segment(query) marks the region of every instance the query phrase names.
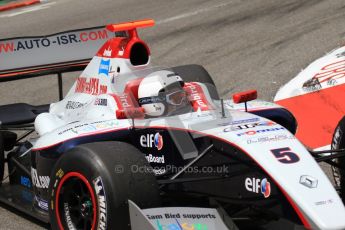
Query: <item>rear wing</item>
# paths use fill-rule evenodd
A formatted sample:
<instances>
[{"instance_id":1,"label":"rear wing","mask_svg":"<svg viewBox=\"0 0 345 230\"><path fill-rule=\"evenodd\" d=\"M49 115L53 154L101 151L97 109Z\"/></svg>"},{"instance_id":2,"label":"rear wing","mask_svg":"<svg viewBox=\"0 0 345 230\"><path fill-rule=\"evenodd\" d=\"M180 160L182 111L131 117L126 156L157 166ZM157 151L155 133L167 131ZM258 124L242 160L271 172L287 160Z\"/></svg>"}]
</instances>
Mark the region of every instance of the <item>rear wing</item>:
<instances>
[{"instance_id":1,"label":"rear wing","mask_svg":"<svg viewBox=\"0 0 345 230\"><path fill-rule=\"evenodd\" d=\"M0 39L0 82L16 80L46 75L57 74L58 79L59 99L63 100L62 73L83 70L91 63L91 70L93 70L91 58L97 56L94 60L97 62L99 49L103 51L100 53L106 55L108 59L111 58L112 50L107 46L113 44L113 54L117 48L117 55L129 59L126 55L138 54L144 57L150 53L144 42L138 37L136 29L155 25L153 19L146 19L137 21L114 24L97 27L67 31L45 36L27 37L21 37L4 39ZM0 125L20 125L33 122L37 115L48 110L50 105L36 106L29 105L22 103L17 103L8 105L0 106ZM147 49L147 54L136 47ZM138 44L142 46L136 46L133 52L131 48ZM124 45L127 52L123 53ZM91 75L95 74L97 72L92 72Z\"/></svg>"},{"instance_id":2,"label":"rear wing","mask_svg":"<svg viewBox=\"0 0 345 230\"><path fill-rule=\"evenodd\" d=\"M43 75L81 70L85 68L88 63L98 50L108 39L116 36L116 33L108 30L104 26L68 31L45 36L23 37L4 39L0 39L0 82L14 80Z\"/></svg>"},{"instance_id":3,"label":"rear wing","mask_svg":"<svg viewBox=\"0 0 345 230\"><path fill-rule=\"evenodd\" d=\"M106 29L106 25L97 27L74 30L67 31L45 36L23 37L0 39L0 82L16 80L46 75L53 74L57 74L58 78L59 94L59 99L63 100L62 81L62 73L67 72L80 71L84 69L92 58L97 52L99 48L109 39L118 36L124 37L128 35L124 32L112 32Z\"/></svg>"}]
</instances>

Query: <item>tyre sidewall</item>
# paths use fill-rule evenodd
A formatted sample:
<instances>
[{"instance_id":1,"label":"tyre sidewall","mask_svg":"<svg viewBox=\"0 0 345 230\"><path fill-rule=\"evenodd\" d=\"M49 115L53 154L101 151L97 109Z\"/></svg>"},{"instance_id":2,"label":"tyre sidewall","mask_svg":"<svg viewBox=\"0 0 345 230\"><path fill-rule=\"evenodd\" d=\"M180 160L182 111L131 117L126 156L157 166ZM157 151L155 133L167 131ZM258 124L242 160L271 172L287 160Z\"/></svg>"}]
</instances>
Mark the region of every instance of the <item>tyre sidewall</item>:
<instances>
[{"instance_id":1,"label":"tyre sidewall","mask_svg":"<svg viewBox=\"0 0 345 230\"><path fill-rule=\"evenodd\" d=\"M112 145L109 143L105 142L103 143L95 143L79 146L65 153L56 164L51 176L50 190L49 212L53 229L57 228L58 224L55 212L57 189L64 175L71 172L76 172L82 174L88 181L91 186L93 191L96 195L97 217L96 229L113 229L114 226L119 229L130 229L129 222L128 199L131 199L141 207L145 208L145 204L139 202L148 199L154 200L158 193L155 189L156 184L152 182L155 178L148 177L149 183L145 182L145 178L136 180L135 176L128 171L118 175L115 172L114 166L117 164L129 165L134 163L143 164L148 164L143 155L135 148L124 143ZM105 207L101 208L103 202L99 201L102 197L105 201ZM151 183L152 185L152 192L150 187L143 187ZM102 216L105 221L98 220ZM144 188L141 193L141 186ZM154 202L146 206L151 206ZM118 150L122 148L122 152ZM139 181L143 181L141 185ZM143 175L136 175L139 177Z\"/></svg>"},{"instance_id":2,"label":"tyre sidewall","mask_svg":"<svg viewBox=\"0 0 345 230\"><path fill-rule=\"evenodd\" d=\"M340 149L345 148L345 117L343 117L338 124L333 135L331 147L331 149ZM341 197L344 202L345 199L345 174L344 170L340 170L339 168L333 167L332 168L333 175L334 177L335 185L339 187L340 187ZM345 158L343 157L332 160L344 168L345 164Z\"/></svg>"},{"instance_id":3,"label":"tyre sidewall","mask_svg":"<svg viewBox=\"0 0 345 230\"><path fill-rule=\"evenodd\" d=\"M95 183L97 178L101 178L105 190L110 189L110 185L107 179L108 177L106 174L105 170L100 170L102 166L101 166L99 161L91 156L91 154L86 152L84 155L82 155L76 151L72 151L67 153L57 164L53 171L51 178L50 189L50 193L49 212L53 229L57 228L58 224L56 212L56 203L57 189L63 177L69 173L73 172L78 173L82 175L86 178L90 185L96 197L97 213L99 213L100 204L96 194L96 188ZM111 199L106 199L106 206L111 206ZM97 219L96 229L103 229L99 228L101 223ZM91 164L90 159L95 159ZM90 165L93 164L93 166Z\"/></svg>"}]
</instances>

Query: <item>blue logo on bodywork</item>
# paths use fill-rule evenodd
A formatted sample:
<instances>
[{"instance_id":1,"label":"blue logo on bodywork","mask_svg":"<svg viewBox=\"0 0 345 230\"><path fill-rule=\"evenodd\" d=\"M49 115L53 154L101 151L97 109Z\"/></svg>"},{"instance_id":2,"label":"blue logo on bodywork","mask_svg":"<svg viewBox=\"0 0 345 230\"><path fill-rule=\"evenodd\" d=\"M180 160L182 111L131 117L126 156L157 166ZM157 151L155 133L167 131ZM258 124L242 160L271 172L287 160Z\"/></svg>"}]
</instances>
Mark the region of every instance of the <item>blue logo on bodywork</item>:
<instances>
[{"instance_id":1,"label":"blue logo on bodywork","mask_svg":"<svg viewBox=\"0 0 345 230\"><path fill-rule=\"evenodd\" d=\"M99 74L105 74L107 77L109 73L110 64L110 60L111 59L107 60L102 59L100 63L99 70Z\"/></svg>"},{"instance_id":2,"label":"blue logo on bodywork","mask_svg":"<svg viewBox=\"0 0 345 230\"><path fill-rule=\"evenodd\" d=\"M28 188L31 188L31 182L29 178L24 176L21 176L20 181L21 179L21 185L22 185Z\"/></svg>"}]
</instances>

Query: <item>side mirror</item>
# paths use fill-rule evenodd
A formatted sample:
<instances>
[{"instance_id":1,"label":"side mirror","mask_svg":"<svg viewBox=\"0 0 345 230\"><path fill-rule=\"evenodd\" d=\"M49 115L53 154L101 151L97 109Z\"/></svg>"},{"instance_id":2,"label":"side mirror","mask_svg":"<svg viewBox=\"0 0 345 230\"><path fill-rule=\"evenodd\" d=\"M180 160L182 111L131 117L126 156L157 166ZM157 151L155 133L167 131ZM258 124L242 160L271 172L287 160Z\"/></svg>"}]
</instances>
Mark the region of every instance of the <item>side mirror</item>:
<instances>
[{"instance_id":1,"label":"side mirror","mask_svg":"<svg viewBox=\"0 0 345 230\"><path fill-rule=\"evenodd\" d=\"M245 103L245 110L247 113L247 102L253 100L257 99L257 91L255 90L247 90L249 91L245 91L237 93L233 95L233 99L234 103L238 104L239 103Z\"/></svg>"}]
</instances>

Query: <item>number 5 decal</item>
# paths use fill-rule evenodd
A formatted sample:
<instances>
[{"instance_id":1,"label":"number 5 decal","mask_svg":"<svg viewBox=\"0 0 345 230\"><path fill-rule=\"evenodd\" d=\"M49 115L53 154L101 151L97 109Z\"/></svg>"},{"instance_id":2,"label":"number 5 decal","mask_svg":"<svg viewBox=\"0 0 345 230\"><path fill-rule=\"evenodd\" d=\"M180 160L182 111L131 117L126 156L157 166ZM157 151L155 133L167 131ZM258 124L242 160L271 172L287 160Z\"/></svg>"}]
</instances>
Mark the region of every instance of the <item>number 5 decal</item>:
<instances>
[{"instance_id":1,"label":"number 5 decal","mask_svg":"<svg viewBox=\"0 0 345 230\"><path fill-rule=\"evenodd\" d=\"M291 151L292 150L288 147L284 148L282 148L270 150L277 159L279 161L282 163L287 164L295 163L299 161L299 159L298 155Z\"/></svg>"}]
</instances>

